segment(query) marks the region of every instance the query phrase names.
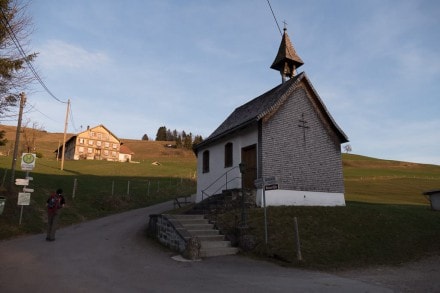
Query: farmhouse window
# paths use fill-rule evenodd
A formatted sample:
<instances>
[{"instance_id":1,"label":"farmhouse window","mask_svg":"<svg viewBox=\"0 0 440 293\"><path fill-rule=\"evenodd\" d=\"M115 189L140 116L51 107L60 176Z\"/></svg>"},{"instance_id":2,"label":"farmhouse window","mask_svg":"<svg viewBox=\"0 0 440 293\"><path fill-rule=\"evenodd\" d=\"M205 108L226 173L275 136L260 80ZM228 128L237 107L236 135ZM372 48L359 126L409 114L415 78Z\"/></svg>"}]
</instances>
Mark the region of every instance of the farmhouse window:
<instances>
[{"instance_id":1,"label":"farmhouse window","mask_svg":"<svg viewBox=\"0 0 440 293\"><path fill-rule=\"evenodd\" d=\"M110 147L110 143L109 142L105 142L105 147L108 148Z\"/></svg>"},{"instance_id":2,"label":"farmhouse window","mask_svg":"<svg viewBox=\"0 0 440 293\"><path fill-rule=\"evenodd\" d=\"M225 168L228 167L232 167L233 163L233 144L230 142L226 144L225 147L224 162Z\"/></svg>"},{"instance_id":3,"label":"farmhouse window","mask_svg":"<svg viewBox=\"0 0 440 293\"><path fill-rule=\"evenodd\" d=\"M114 151L112 151L112 156L115 157L116 157L116 152Z\"/></svg>"},{"instance_id":4,"label":"farmhouse window","mask_svg":"<svg viewBox=\"0 0 440 293\"><path fill-rule=\"evenodd\" d=\"M208 173L210 168L209 163L210 155L208 150L203 152L203 168L202 172L204 173Z\"/></svg>"},{"instance_id":5,"label":"farmhouse window","mask_svg":"<svg viewBox=\"0 0 440 293\"><path fill-rule=\"evenodd\" d=\"M90 132L90 137L95 137L95 132Z\"/></svg>"},{"instance_id":6,"label":"farmhouse window","mask_svg":"<svg viewBox=\"0 0 440 293\"><path fill-rule=\"evenodd\" d=\"M113 144L113 149L116 149L117 148L117 144Z\"/></svg>"},{"instance_id":7,"label":"farmhouse window","mask_svg":"<svg viewBox=\"0 0 440 293\"><path fill-rule=\"evenodd\" d=\"M102 133L97 133L97 138L101 140L102 138Z\"/></svg>"},{"instance_id":8,"label":"farmhouse window","mask_svg":"<svg viewBox=\"0 0 440 293\"><path fill-rule=\"evenodd\" d=\"M101 146L102 142L101 144L101 141L97 141L97 146Z\"/></svg>"},{"instance_id":9,"label":"farmhouse window","mask_svg":"<svg viewBox=\"0 0 440 293\"><path fill-rule=\"evenodd\" d=\"M84 147L79 147L79 152L82 153L84 152Z\"/></svg>"},{"instance_id":10,"label":"farmhouse window","mask_svg":"<svg viewBox=\"0 0 440 293\"><path fill-rule=\"evenodd\" d=\"M107 156L109 155L109 151L108 150L104 150L104 155Z\"/></svg>"},{"instance_id":11,"label":"farmhouse window","mask_svg":"<svg viewBox=\"0 0 440 293\"><path fill-rule=\"evenodd\" d=\"M88 148L88 152L90 155L93 151L93 149L92 148Z\"/></svg>"},{"instance_id":12,"label":"farmhouse window","mask_svg":"<svg viewBox=\"0 0 440 293\"><path fill-rule=\"evenodd\" d=\"M93 140L89 140L89 145L93 145L94 143L94 141Z\"/></svg>"},{"instance_id":13,"label":"farmhouse window","mask_svg":"<svg viewBox=\"0 0 440 293\"><path fill-rule=\"evenodd\" d=\"M84 138L79 138L79 142L80 144L84 144Z\"/></svg>"}]
</instances>

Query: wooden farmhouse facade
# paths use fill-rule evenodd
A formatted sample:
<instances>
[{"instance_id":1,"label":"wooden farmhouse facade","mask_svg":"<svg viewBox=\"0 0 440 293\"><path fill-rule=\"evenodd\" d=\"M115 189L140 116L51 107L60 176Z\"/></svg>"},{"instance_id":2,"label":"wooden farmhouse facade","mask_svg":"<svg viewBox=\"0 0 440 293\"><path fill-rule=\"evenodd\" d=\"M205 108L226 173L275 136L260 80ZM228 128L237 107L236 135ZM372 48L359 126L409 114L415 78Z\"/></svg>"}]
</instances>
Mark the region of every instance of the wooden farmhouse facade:
<instances>
[{"instance_id":1,"label":"wooden farmhouse facade","mask_svg":"<svg viewBox=\"0 0 440 293\"><path fill-rule=\"evenodd\" d=\"M120 157L121 141L110 131L104 125L98 125L98 126L90 128L72 137L66 141L65 159L70 160L78 160L82 159L93 160L97 160L120 161L121 157L127 162L127 156ZM62 146L56 150L57 157L61 158ZM132 153L130 153L129 155L130 161Z\"/></svg>"},{"instance_id":2,"label":"wooden farmhouse facade","mask_svg":"<svg viewBox=\"0 0 440 293\"><path fill-rule=\"evenodd\" d=\"M256 195L256 204L262 206L264 184L256 187L255 182L269 179L277 187L272 190L265 190L266 205L323 205L328 206L345 205L342 165L341 144L349 140L334 120L305 73L296 74L296 69L304 63L296 53L285 30L279 51L271 68L280 71L283 83L239 107L205 140L194 148L197 158L197 168L198 176L196 202L219 193L223 190L243 187L254 191ZM240 172L239 163L244 165L244 173Z\"/></svg>"}]
</instances>

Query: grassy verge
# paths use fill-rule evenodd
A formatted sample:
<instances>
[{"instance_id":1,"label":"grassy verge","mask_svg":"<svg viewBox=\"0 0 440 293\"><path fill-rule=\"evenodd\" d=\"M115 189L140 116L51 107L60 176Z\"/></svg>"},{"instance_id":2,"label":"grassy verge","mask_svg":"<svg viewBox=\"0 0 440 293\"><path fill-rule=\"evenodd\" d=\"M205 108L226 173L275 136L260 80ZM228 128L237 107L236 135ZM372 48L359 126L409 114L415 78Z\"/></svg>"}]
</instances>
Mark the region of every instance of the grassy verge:
<instances>
[{"instance_id":1,"label":"grassy verge","mask_svg":"<svg viewBox=\"0 0 440 293\"><path fill-rule=\"evenodd\" d=\"M267 209L268 227L268 245L265 245L263 209L250 209L248 216L249 233L255 237L256 248L248 255L276 260L287 266L303 267L317 269L342 269L380 265L395 265L433 255L438 255L440 251L440 213L432 211L427 206L374 204L355 202L348 202L346 207L271 207ZM299 231L303 261L297 261L296 240L294 230L294 216L298 219ZM233 233L234 227L227 223L233 223L235 219L239 217L239 210L236 214L232 213L223 215L223 228Z\"/></svg>"},{"instance_id":2,"label":"grassy verge","mask_svg":"<svg viewBox=\"0 0 440 293\"><path fill-rule=\"evenodd\" d=\"M17 196L20 189L15 185L12 192L7 192L3 186L1 191L2 195L7 197L4 211L0 218L0 240L28 233L41 233L45 230L46 216L45 203L50 193L59 187L63 188L67 203L60 219L60 225L65 226L127 210L149 206L161 202L173 199L177 196L188 196L195 193L196 181L189 176L194 167L194 161L184 159L175 161L163 159L160 166L156 166L147 161L136 164L100 161L66 161L64 171L59 170L59 163L55 160L39 159L34 171L30 174L33 178L29 187L34 189L29 206L23 206L23 216L21 226L19 223L21 206L17 206ZM6 171L5 187L9 185L9 175L7 168L10 158L1 157L0 162L2 178ZM25 173L17 170L15 178L25 178ZM75 193L72 192L76 183Z\"/></svg>"}]
</instances>

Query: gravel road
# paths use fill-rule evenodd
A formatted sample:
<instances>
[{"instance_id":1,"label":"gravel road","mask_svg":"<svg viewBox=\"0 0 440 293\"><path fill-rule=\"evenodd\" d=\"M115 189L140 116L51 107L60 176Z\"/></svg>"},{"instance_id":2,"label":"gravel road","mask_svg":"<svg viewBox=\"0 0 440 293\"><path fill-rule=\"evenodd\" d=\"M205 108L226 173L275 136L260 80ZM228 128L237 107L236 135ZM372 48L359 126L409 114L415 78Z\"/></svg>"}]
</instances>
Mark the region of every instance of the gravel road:
<instances>
[{"instance_id":1,"label":"gravel road","mask_svg":"<svg viewBox=\"0 0 440 293\"><path fill-rule=\"evenodd\" d=\"M332 274L281 267L267 262L254 260L239 256L216 257L194 262L176 261L173 253L163 248L153 241L144 237L149 215L171 209L172 203L168 202L153 206L82 223L58 230L56 242L47 242L43 234L27 236L0 242L0 292L200 292L334 292L395 292L415 290L418 283L407 283L408 288L394 282L383 282L383 277L365 276L360 272ZM438 267L422 280L436 278L438 287L425 287L424 289L440 291L438 286L440 278Z\"/></svg>"}]
</instances>

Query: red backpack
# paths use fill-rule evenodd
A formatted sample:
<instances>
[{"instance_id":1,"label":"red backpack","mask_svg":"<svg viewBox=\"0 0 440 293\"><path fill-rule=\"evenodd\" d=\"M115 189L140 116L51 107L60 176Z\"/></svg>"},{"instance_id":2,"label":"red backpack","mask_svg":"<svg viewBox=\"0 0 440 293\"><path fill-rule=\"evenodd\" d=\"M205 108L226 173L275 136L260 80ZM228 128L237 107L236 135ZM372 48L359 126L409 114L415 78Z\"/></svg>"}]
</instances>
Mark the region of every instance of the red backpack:
<instances>
[{"instance_id":1,"label":"red backpack","mask_svg":"<svg viewBox=\"0 0 440 293\"><path fill-rule=\"evenodd\" d=\"M48 211L54 213L61 207L61 198L58 194L54 193L55 194L52 194L48 200L48 205L47 203Z\"/></svg>"}]
</instances>

